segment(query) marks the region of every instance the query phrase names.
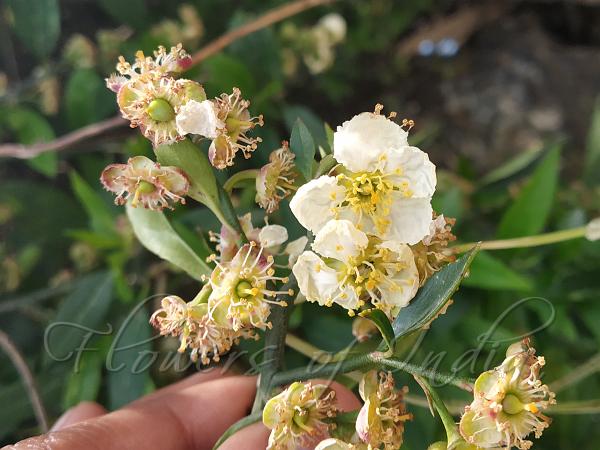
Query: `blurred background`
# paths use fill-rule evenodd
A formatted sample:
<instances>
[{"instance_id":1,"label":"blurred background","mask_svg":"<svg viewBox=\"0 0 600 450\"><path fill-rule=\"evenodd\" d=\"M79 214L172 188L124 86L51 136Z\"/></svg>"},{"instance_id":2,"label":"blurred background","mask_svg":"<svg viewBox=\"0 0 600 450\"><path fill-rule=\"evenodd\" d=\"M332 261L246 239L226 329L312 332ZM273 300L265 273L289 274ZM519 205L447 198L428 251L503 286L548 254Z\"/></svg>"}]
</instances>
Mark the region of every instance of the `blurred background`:
<instances>
[{"instance_id":1,"label":"blurred background","mask_svg":"<svg viewBox=\"0 0 600 450\"><path fill-rule=\"evenodd\" d=\"M231 172L262 163L289 133L297 116L303 119L318 145L328 146L324 122L333 127L378 103L416 122L410 137L438 166L439 182L434 209L458 220L454 231L461 242L516 237L581 226L600 214L600 1L591 0L460 1L456 0L344 0L323 3L244 37L195 66L185 77L203 82L210 97L237 86L252 103L251 112L264 114L263 143L250 162L238 162ZM0 0L0 328L15 344L33 373L45 415L51 423L67 408L83 400L95 400L112 409L197 370L175 352L176 342L153 338L148 319L158 299L144 300L155 294L174 293L191 300L199 288L196 282L144 250L135 240L122 210L101 187L98 178L105 165L139 154L152 156L151 144L118 118L114 96L103 84L121 54L131 61L138 48L149 54L158 45L182 44L192 54L223 34L287 2L271 0ZM432 325L412 360L471 376L501 361L503 350L520 336L536 330L532 342L547 361L544 378L558 391L554 422L535 448L597 449L600 441L600 243L581 239L536 248L480 253L448 312ZM34 434L40 429L21 376L4 352L0 354L0 445ZM341 350L352 340L351 323L344 311L304 304L294 310L290 331L323 350ZM202 257L210 253L206 233L218 224L206 209L191 203L169 214L179 235ZM443 437L442 425L422 406L412 404L415 420L406 427L405 449L418 450ZM258 225L263 215L254 203L254 187L248 184L234 199L240 212L252 212ZM235 364L241 371L260 363L259 343L244 343ZM288 225L294 238L303 232L284 207L271 221ZM468 400L453 388L443 388L442 396L458 408ZM289 349L286 364L292 367L308 362L305 357ZM404 375L398 381L410 385L416 403L420 390Z\"/></svg>"}]
</instances>

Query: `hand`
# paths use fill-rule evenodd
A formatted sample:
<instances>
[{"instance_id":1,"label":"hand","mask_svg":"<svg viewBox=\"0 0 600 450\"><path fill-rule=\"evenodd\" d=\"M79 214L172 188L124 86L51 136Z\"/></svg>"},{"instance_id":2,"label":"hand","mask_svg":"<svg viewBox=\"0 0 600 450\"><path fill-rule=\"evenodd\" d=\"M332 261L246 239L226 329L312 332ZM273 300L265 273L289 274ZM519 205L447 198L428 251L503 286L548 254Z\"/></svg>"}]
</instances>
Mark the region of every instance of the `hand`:
<instances>
[{"instance_id":1,"label":"hand","mask_svg":"<svg viewBox=\"0 0 600 450\"><path fill-rule=\"evenodd\" d=\"M219 370L196 374L184 380L159 390L116 411L109 413L100 405L90 402L81 403L67 411L55 424L49 433L24 440L14 445L6 446L2 450L197 450L210 449L229 426L249 413L256 390L256 377L222 375ZM231 437L221 446L221 450L261 450L266 448L269 431L261 423L256 423L242 430ZM334 382L331 386L336 391L339 407L346 411L359 408L360 404L356 397L346 388Z\"/></svg>"}]
</instances>

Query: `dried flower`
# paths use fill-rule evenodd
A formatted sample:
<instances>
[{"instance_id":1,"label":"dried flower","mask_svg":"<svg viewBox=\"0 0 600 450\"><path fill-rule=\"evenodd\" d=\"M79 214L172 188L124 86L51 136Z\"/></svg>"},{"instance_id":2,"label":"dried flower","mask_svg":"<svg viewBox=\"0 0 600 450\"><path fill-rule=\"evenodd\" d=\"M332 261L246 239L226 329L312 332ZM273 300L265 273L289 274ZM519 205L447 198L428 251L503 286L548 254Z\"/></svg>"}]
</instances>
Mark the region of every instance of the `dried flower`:
<instances>
[{"instance_id":1,"label":"dried flower","mask_svg":"<svg viewBox=\"0 0 600 450\"><path fill-rule=\"evenodd\" d=\"M269 163L262 167L259 175L256 180L256 202L269 214L277 210L279 206L279 202L288 196L295 188L293 184L297 174L295 170L294 160L295 156L289 149L288 143L284 141L281 148L272 152L269 158Z\"/></svg>"},{"instance_id":2,"label":"dried flower","mask_svg":"<svg viewBox=\"0 0 600 450\"><path fill-rule=\"evenodd\" d=\"M418 273L412 252L408 245L392 241L383 241L377 237L360 231L350 220L329 220L317 234L312 247L314 251L306 251L300 255L293 268L301 293L310 301L329 306L336 303L349 310L350 314L368 301L375 307L382 310L391 318L396 317L400 309L408 304L417 292L418 286Z\"/></svg>"},{"instance_id":3,"label":"dried flower","mask_svg":"<svg viewBox=\"0 0 600 450\"><path fill-rule=\"evenodd\" d=\"M256 126L261 126L264 124L262 115L255 117L251 117L248 109L250 102L241 98L241 92L238 88L234 88L232 94L222 94L219 98L215 99L215 107L218 119L225 126L216 130L217 135L214 139L209 149L209 158L213 166L219 169L223 169L233 165L233 160L237 152L241 151L246 159L250 158L252 152L257 148L257 144L261 142L261 138L257 137L253 138L249 137L247 133Z\"/></svg>"},{"instance_id":4,"label":"dried flower","mask_svg":"<svg viewBox=\"0 0 600 450\"><path fill-rule=\"evenodd\" d=\"M552 420L540 412L555 402L555 395L539 378L539 373L545 362L544 357L535 357L535 350L529 344L528 339L510 346L507 351L506 358L501 365L492 370L482 373L475 382L473 402L466 408L460 422L460 432L467 442L482 448L501 447L516 447L522 450L531 448L532 442L525 439L532 431L536 438L540 437L544 429L548 427Z\"/></svg>"},{"instance_id":5,"label":"dried flower","mask_svg":"<svg viewBox=\"0 0 600 450\"><path fill-rule=\"evenodd\" d=\"M268 320L270 313L270 305L288 306L286 302L273 300L279 294L288 294L292 296L292 292L273 290L270 285L280 281L286 283L288 278L275 276L275 272L273 268L274 260L273 255L265 255L264 247L258 245L253 241L242 246L230 261L222 263L216 261L216 254L210 259L218 263L210 278L210 283L213 289L209 302L211 316L222 326L230 328L236 331L246 328L257 328L261 329L270 328L271 324Z\"/></svg>"},{"instance_id":6,"label":"dried flower","mask_svg":"<svg viewBox=\"0 0 600 450\"><path fill-rule=\"evenodd\" d=\"M359 390L361 397L365 402L359 413L356 424L356 430L361 440L369 445L369 448L378 448L382 446L386 450L394 450L400 448L403 442L404 422L412 419L412 415L406 411L403 396L407 391L406 387L399 391L395 390L394 381L391 372L381 372L378 377L377 371L373 370L365 374L359 385Z\"/></svg>"},{"instance_id":7,"label":"dried flower","mask_svg":"<svg viewBox=\"0 0 600 450\"><path fill-rule=\"evenodd\" d=\"M158 329L161 335L169 335L179 337L181 342L179 351L183 352L187 348L191 349L190 357L194 361L199 359L204 364L209 364L211 355L214 361L219 361L221 355L229 350L236 340L243 335L232 330L218 325L210 316L207 303L187 303L178 296L167 296L161 302L162 307L153 314L150 320L151 324Z\"/></svg>"},{"instance_id":8,"label":"dried flower","mask_svg":"<svg viewBox=\"0 0 600 450\"><path fill-rule=\"evenodd\" d=\"M451 230L455 223L455 219L446 217L440 215L435 217L430 226L429 234L422 239L422 241L410 247L415 255L415 260L420 278L420 285L422 286L428 278L448 263L455 261L456 257L446 251L448 244L456 239Z\"/></svg>"},{"instance_id":9,"label":"dried flower","mask_svg":"<svg viewBox=\"0 0 600 450\"><path fill-rule=\"evenodd\" d=\"M263 409L263 422L271 431L267 450L295 450L299 448L312 448L320 441L328 437L328 431L333 426L325 421L336 416L337 410L335 406L335 392L325 385L308 383L294 382L283 392L269 400Z\"/></svg>"},{"instance_id":10,"label":"dried flower","mask_svg":"<svg viewBox=\"0 0 600 450\"><path fill-rule=\"evenodd\" d=\"M180 202L185 203L185 196L189 188L189 180L182 170L176 167L162 166L143 156L137 156L129 159L127 164L111 164L103 170L100 180L106 189L116 194L115 203L121 205L125 203L129 197L134 196L131 203L135 208L139 204L148 209L161 210L166 207L172 209L172 203Z\"/></svg>"}]
</instances>

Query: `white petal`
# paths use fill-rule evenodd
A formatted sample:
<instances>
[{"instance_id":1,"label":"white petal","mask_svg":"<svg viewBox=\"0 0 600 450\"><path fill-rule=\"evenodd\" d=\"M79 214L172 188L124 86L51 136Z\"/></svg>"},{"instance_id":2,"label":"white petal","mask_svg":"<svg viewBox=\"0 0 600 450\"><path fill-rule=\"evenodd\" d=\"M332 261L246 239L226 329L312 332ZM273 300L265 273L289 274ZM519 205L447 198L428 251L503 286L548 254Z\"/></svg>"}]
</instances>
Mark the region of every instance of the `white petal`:
<instances>
[{"instance_id":1,"label":"white petal","mask_svg":"<svg viewBox=\"0 0 600 450\"><path fill-rule=\"evenodd\" d=\"M258 238L261 245L266 248L278 246L282 244L287 241L288 237L288 233L286 228L280 225L266 225L260 230Z\"/></svg>"},{"instance_id":2,"label":"white petal","mask_svg":"<svg viewBox=\"0 0 600 450\"><path fill-rule=\"evenodd\" d=\"M435 191L436 183L436 167L429 159L428 154L415 147L411 147L407 146L400 149L395 149L388 153L385 166L383 170L385 174L393 174L397 172L399 174L393 176L393 180L397 183L406 182L414 197L431 197Z\"/></svg>"},{"instance_id":3,"label":"white petal","mask_svg":"<svg viewBox=\"0 0 600 450\"><path fill-rule=\"evenodd\" d=\"M590 241L600 240L600 218L596 218L589 222L586 227L585 232L585 237Z\"/></svg>"},{"instance_id":4,"label":"white petal","mask_svg":"<svg viewBox=\"0 0 600 450\"><path fill-rule=\"evenodd\" d=\"M317 24L317 27L320 27L326 30L331 40L331 43L334 44L341 42L345 39L347 29L347 25L345 20L340 14L334 13L329 13L321 18Z\"/></svg>"},{"instance_id":5,"label":"white petal","mask_svg":"<svg viewBox=\"0 0 600 450\"><path fill-rule=\"evenodd\" d=\"M303 236L291 242L285 247L284 253L288 255L288 261L289 267L292 267L297 260L299 256L305 249L309 239L305 236Z\"/></svg>"},{"instance_id":6,"label":"white petal","mask_svg":"<svg viewBox=\"0 0 600 450\"><path fill-rule=\"evenodd\" d=\"M307 300L312 302L316 302L323 306L330 301L338 289L338 279L337 272L325 264L318 255L310 251L306 251L300 255L292 270L297 281L300 290Z\"/></svg>"},{"instance_id":7,"label":"white petal","mask_svg":"<svg viewBox=\"0 0 600 450\"><path fill-rule=\"evenodd\" d=\"M381 302L385 307L381 309L391 312L392 318L397 315L399 309L407 305L416 294L419 286L419 275L412 250L408 245L399 243L392 241L385 241L379 246L387 248L395 253L395 262L400 264L405 268L388 272L388 275L395 285L384 283L380 284L379 288L381 295Z\"/></svg>"},{"instance_id":8,"label":"white petal","mask_svg":"<svg viewBox=\"0 0 600 450\"><path fill-rule=\"evenodd\" d=\"M427 235L422 240L425 245L431 245L432 241L438 233L440 233L444 231L446 227L446 219L442 213L431 222L429 231Z\"/></svg>"},{"instance_id":9,"label":"white petal","mask_svg":"<svg viewBox=\"0 0 600 450\"><path fill-rule=\"evenodd\" d=\"M346 262L351 257L358 256L362 250L368 245L368 239L366 234L355 227L353 223L347 220L330 220L317 234L312 246L315 251L323 256L332 258Z\"/></svg>"},{"instance_id":10,"label":"white petal","mask_svg":"<svg viewBox=\"0 0 600 450\"><path fill-rule=\"evenodd\" d=\"M205 100L201 102L190 100L181 107L176 117L176 121L177 131L183 135L191 133L203 136L214 140L218 135L217 130L226 126L223 123L217 116L214 104L211 100Z\"/></svg>"},{"instance_id":11,"label":"white petal","mask_svg":"<svg viewBox=\"0 0 600 450\"><path fill-rule=\"evenodd\" d=\"M339 126L334 134L334 156L336 160L353 172L368 171L374 171L382 166L382 160L391 149L399 149L408 145L407 140L408 133L394 122L381 115L372 113L362 113Z\"/></svg>"},{"instance_id":12,"label":"white petal","mask_svg":"<svg viewBox=\"0 0 600 450\"><path fill-rule=\"evenodd\" d=\"M391 223L384 237L387 240L393 240L412 245L417 243L423 239L429 232L433 213L430 198L405 198L399 193L394 193L395 198L390 209L390 217Z\"/></svg>"},{"instance_id":13,"label":"white petal","mask_svg":"<svg viewBox=\"0 0 600 450\"><path fill-rule=\"evenodd\" d=\"M335 177L323 176L305 184L300 187L290 202L290 207L296 218L302 226L315 233L319 231L325 224L326 222L334 217L334 208L344 199L345 193L345 188L338 185Z\"/></svg>"}]
</instances>

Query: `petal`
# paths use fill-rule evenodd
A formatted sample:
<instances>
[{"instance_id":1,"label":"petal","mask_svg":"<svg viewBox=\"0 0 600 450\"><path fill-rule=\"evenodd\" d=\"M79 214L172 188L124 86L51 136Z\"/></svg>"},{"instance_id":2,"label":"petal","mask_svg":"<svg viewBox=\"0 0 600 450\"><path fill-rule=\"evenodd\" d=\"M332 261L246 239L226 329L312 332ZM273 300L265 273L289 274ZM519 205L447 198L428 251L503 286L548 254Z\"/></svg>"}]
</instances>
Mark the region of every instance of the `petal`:
<instances>
[{"instance_id":1,"label":"petal","mask_svg":"<svg viewBox=\"0 0 600 450\"><path fill-rule=\"evenodd\" d=\"M498 447L502 446L503 437L502 433L498 431L494 420L492 419L487 410L477 413L475 407L465 413L460 420L460 431L463 437L469 442L483 448Z\"/></svg>"},{"instance_id":2,"label":"petal","mask_svg":"<svg viewBox=\"0 0 600 450\"><path fill-rule=\"evenodd\" d=\"M330 302L337 290L339 285L337 272L325 264L318 255L310 251L304 251L298 258L292 269L293 273L297 280L300 291L306 297L308 301L315 302L322 306Z\"/></svg>"},{"instance_id":3,"label":"petal","mask_svg":"<svg viewBox=\"0 0 600 450\"><path fill-rule=\"evenodd\" d=\"M128 164L135 176L151 177L153 171L157 170L157 164L150 159L144 156L135 156L128 160Z\"/></svg>"},{"instance_id":4,"label":"petal","mask_svg":"<svg viewBox=\"0 0 600 450\"><path fill-rule=\"evenodd\" d=\"M225 127L224 123L218 119L214 105L211 100L206 100L199 102L195 100L190 100L181 107L176 117L177 131L182 135L190 133L200 135L214 140L218 135L217 130Z\"/></svg>"},{"instance_id":5,"label":"petal","mask_svg":"<svg viewBox=\"0 0 600 450\"><path fill-rule=\"evenodd\" d=\"M287 241L288 237L288 233L286 228L280 225L267 225L260 230L258 238L261 245L266 248L278 246L282 244Z\"/></svg>"},{"instance_id":6,"label":"petal","mask_svg":"<svg viewBox=\"0 0 600 450\"><path fill-rule=\"evenodd\" d=\"M308 242L308 238L305 236L303 236L291 242L284 248L284 253L288 255L288 262L290 267L292 267L298 258L300 254L304 251Z\"/></svg>"},{"instance_id":7,"label":"petal","mask_svg":"<svg viewBox=\"0 0 600 450\"><path fill-rule=\"evenodd\" d=\"M157 177L160 183L164 188L173 193L180 196L184 196L187 192L189 188L189 182L187 177L182 170L176 167L162 167L161 169L163 173Z\"/></svg>"},{"instance_id":8,"label":"petal","mask_svg":"<svg viewBox=\"0 0 600 450\"><path fill-rule=\"evenodd\" d=\"M329 438L322 441L315 447L315 450L353 450L355 447L350 444L344 442L340 440L333 438Z\"/></svg>"},{"instance_id":9,"label":"petal","mask_svg":"<svg viewBox=\"0 0 600 450\"><path fill-rule=\"evenodd\" d=\"M436 183L436 167L429 159L428 154L415 147L406 146L399 149L395 149L387 154L386 163L383 171L387 174L393 174L392 178L394 182L399 184L404 182L408 184L408 188L414 197L431 197L435 191Z\"/></svg>"},{"instance_id":10,"label":"petal","mask_svg":"<svg viewBox=\"0 0 600 450\"><path fill-rule=\"evenodd\" d=\"M301 225L306 228L315 233L319 231L325 224L326 222L334 217L334 209L344 198L345 188L338 185L335 177L323 176L305 184L299 188L290 203L290 207L294 215Z\"/></svg>"},{"instance_id":11,"label":"petal","mask_svg":"<svg viewBox=\"0 0 600 450\"><path fill-rule=\"evenodd\" d=\"M413 245L419 242L429 233L433 212L430 198L407 198L398 192L393 192L394 198L390 210L390 215L391 223L384 237L387 240L392 240Z\"/></svg>"},{"instance_id":12,"label":"petal","mask_svg":"<svg viewBox=\"0 0 600 450\"><path fill-rule=\"evenodd\" d=\"M323 256L332 258L346 262L349 258L358 256L362 250L368 245L368 239L366 234L356 228L353 223L347 220L331 220L317 233L312 247L315 251Z\"/></svg>"},{"instance_id":13,"label":"petal","mask_svg":"<svg viewBox=\"0 0 600 450\"><path fill-rule=\"evenodd\" d=\"M408 304L416 294L419 286L419 274L415 262L413 253L409 246L405 244L400 244L393 242L387 241L379 246L386 248L394 252L394 263L403 268L392 272L388 272L388 277L392 283L382 283L379 287L381 295L381 303L384 307L383 310L391 312L392 317L397 316L398 310Z\"/></svg>"},{"instance_id":14,"label":"petal","mask_svg":"<svg viewBox=\"0 0 600 450\"><path fill-rule=\"evenodd\" d=\"M380 167L382 159L392 149L399 149L408 145L407 140L408 133L397 124L384 116L377 114L364 112L339 126L334 134L334 156L336 160L353 172L374 171Z\"/></svg>"},{"instance_id":15,"label":"petal","mask_svg":"<svg viewBox=\"0 0 600 450\"><path fill-rule=\"evenodd\" d=\"M112 192L119 193L126 189L128 186L126 175L126 173L128 166L125 164L110 164L102 171L100 179L104 187L108 190Z\"/></svg>"},{"instance_id":16,"label":"petal","mask_svg":"<svg viewBox=\"0 0 600 450\"><path fill-rule=\"evenodd\" d=\"M373 394L377 392L379 381L377 370L371 370L364 374L359 383L359 393L364 402Z\"/></svg>"}]
</instances>

